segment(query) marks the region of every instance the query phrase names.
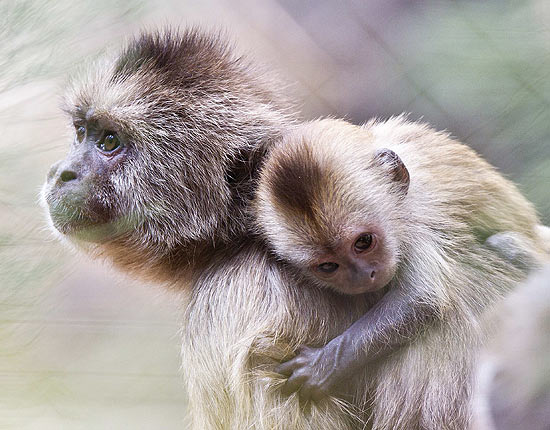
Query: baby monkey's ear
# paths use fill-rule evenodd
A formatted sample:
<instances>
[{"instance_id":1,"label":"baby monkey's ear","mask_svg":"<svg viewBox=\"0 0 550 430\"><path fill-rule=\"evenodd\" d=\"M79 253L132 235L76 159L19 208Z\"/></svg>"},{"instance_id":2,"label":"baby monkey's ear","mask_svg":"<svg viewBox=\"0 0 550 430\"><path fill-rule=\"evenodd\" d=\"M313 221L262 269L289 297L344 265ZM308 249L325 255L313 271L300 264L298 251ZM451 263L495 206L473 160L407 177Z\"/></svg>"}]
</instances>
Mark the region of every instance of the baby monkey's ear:
<instances>
[{"instance_id":1,"label":"baby monkey's ear","mask_svg":"<svg viewBox=\"0 0 550 430\"><path fill-rule=\"evenodd\" d=\"M387 171L393 181L399 184L403 194L407 194L409 188L410 176L407 168L399 156L392 150L384 148L376 151L374 157L374 161Z\"/></svg>"}]
</instances>

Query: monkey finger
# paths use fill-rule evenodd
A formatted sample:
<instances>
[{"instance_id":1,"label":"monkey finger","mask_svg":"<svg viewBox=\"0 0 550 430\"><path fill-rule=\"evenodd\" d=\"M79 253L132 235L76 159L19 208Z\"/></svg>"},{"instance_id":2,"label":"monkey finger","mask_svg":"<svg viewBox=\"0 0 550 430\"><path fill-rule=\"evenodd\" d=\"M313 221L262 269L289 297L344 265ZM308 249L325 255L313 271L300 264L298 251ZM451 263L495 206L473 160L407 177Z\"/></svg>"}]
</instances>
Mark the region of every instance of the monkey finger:
<instances>
[{"instance_id":1,"label":"monkey finger","mask_svg":"<svg viewBox=\"0 0 550 430\"><path fill-rule=\"evenodd\" d=\"M299 347L297 351L297 356L304 354L306 354L316 349L316 348L309 347L305 345L303 345Z\"/></svg>"},{"instance_id":2,"label":"monkey finger","mask_svg":"<svg viewBox=\"0 0 550 430\"><path fill-rule=\"evenodd\" d=\"M299 390L300 390L306 379L306 377L304 376L300 376L292 375L286 382L282 388L282 393L287 396Z\"/></svg>"},{"instance_id":3,"label":"monkey finger","mask_svg":"<svg viewBox=\"0 0 550 430\"><path fill-rule=\"evenodd\" d=\"M319 401L324 398L328 396L328 393L324 390L318 387L310 391L310 397L312 401Z\"/></svg>"},{"instance_id":4,"label":"monkey finger","mask_svg":"<svg viewBox=\"0 0 550 430\"><path fill-rule=\"evenodd\" d=\"M301 404L308 402L312 400L312 393L311 386L308 384L303 384L298 393L299 399Z\"/></svg>"},{"instance_id":5,"label":"monkey finger","mask_svg":"<svg viewBox=\"0 0 550 430\"><path fill-rule=\"evenodd\" d=\"M296 362L295 359L292 359L288 361L280 364L275 368L275 372L288 377L292 375L295 370L299 367L299 363Z\"/></svg>"}]
</instances>

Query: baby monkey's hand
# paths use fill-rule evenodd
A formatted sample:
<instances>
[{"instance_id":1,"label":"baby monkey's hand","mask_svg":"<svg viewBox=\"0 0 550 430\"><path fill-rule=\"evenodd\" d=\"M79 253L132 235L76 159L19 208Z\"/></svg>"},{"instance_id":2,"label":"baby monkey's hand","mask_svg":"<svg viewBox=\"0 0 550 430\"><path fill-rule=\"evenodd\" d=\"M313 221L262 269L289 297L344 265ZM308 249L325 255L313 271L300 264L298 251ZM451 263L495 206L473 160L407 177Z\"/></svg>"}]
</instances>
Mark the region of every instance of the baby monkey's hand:
<instances>
[{"instance_id":1,"label":"baby monkey's hand","mask_svg":"<svg viewBox=\"0 0 550 430\"><path fill-rule=\"evenodd\" d=\"M345 388L348 382L348 378L354 373L356 360L350 358L351 351L346 336L342 335L334 339L325 346L320 348L315 348L303 346L299 349L297 355L292 359L283 363L276 368L276 372L289 377L282 389L283 394L288 395L297 391L301 402L306 402L310 400L317 401L329 395L340 396L346 393Z\"/></svg>"}]
</instances>

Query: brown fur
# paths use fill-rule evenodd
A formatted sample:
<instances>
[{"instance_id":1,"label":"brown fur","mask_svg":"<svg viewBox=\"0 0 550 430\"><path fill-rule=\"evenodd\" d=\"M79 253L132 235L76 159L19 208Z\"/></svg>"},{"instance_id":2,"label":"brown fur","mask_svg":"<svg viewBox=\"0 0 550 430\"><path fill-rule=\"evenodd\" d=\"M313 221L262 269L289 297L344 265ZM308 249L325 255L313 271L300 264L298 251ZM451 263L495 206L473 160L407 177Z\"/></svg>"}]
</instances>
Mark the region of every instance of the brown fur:
<instances>
[{"instance_id":1,"label":"brown fur","mask_svg":"<svg viewBox=\"0 0 550 430\"><path fill-rule=\"evenodd\" d=\"M401 117L384 122L372 121L361 128L338 120L321 120L298 126L270 154L261 176L256 202L257 223L278 256L306 271L320 249L328 248L348 230L369 220L382 227L399 261L398 273L388 286L390 290L403 291L410 306L428 306L436 315L436 321L421 329L413 341L370 369L372 421L373 429L465 429L469 423L472 374L476 354L487 333L479 325L481 313L524 278L525 273L485 245L486 239L499 232L514 231L523 236L527 247L533 247L535 255L542 256L543 244L537 231L538 219L532 206L523 198L514 185L505 179L469 148L422 124L412 123ZM376 165L375 154L383 148L391 149L400 157L410 174L410 185L406 196L399 188L407 174L400 172L398 180Z\"/></svg>"}]
</instances>

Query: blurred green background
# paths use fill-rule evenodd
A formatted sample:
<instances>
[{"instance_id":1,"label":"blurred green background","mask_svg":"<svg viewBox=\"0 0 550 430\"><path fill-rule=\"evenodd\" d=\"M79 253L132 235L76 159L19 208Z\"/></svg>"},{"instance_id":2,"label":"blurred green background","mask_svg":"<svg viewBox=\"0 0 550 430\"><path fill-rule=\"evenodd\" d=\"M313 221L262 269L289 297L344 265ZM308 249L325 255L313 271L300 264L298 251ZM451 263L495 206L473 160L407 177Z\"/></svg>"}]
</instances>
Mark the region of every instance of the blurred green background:
<instances>
[{"instance_id":1,"label":"blurred green background","mask_svg":"<svg viewBox=\"0 0 550 430\"><path fill-rule=\"evenodd\" d=\"M550 4L547 0L440 1L378 0L349 1L233 0L180 1L173 0L90 1L0 0L0 429L176 429L184 427L186 398L181 386L178 353L178 297L126 278L103 265L89 262L56 241L48 231L37 197L49 165L65 154L70 134L57 105L66 78L89 60L118 46L124 38L140 29L168 24L179 25L198 24L208 28L224 28L231 34L240 50L275 69L291 84L290 91L301 101L305 119L333 114L360 123L373 116L385 117L405 111L440 128L445 128L483 154L506 175L516 181L529 199L535 203L544 222L550 225L550 26Z\"/></svg>"}]
</instances>

